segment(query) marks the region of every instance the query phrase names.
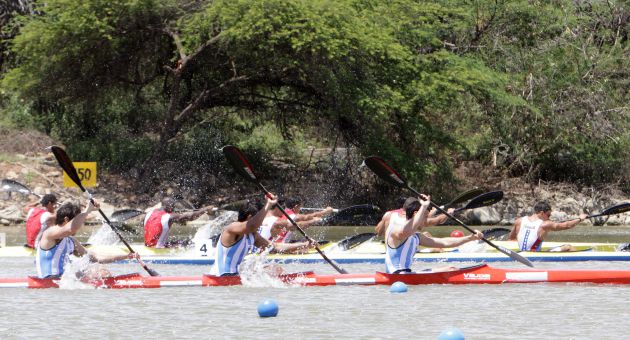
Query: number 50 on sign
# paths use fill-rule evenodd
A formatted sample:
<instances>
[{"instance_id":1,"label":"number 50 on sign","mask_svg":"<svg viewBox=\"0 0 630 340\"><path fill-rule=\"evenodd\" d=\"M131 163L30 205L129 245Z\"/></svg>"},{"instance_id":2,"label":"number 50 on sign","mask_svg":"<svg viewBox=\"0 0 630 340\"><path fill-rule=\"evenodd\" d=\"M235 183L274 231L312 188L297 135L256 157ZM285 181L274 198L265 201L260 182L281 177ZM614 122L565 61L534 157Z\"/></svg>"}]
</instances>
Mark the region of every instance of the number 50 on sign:
<instances>
[{"instance_id":1,"label":"number 50 on sign","mask_svg":"<svg viewBox=\"0 0 630 340\"><path fill-rule=\"evenodd\" d=\"M96 162L73 162L80 180L84 187L96 187L96 177L97 169ZM63 181L65 187L78 187L67 174L64 170L63 175Z\"/></svg>"}]
</instances>

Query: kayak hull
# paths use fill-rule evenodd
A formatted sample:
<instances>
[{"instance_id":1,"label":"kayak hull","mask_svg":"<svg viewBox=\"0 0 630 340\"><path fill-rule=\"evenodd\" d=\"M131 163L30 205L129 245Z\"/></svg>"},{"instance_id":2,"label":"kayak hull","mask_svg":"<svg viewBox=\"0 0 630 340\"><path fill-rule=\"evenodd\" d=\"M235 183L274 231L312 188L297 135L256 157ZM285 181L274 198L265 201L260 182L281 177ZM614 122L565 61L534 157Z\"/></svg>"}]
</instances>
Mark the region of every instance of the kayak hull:
<instances>
[{"instance_id":1,"label":"kayak hull","mask_svg":"<svg viewBox=\"0 0 630 340\"><path fill-rule=\"evenodd\" d=\"M280 276L278 280L290 285L305 286L360 285L390 285L397 281L410 285L441 284L495 284L518 283L578 283L601 284L630 284L630 270L554 270L532 269L508 269L496 268L483 264L470 267L435 272L429 271L419 273L401 274L388 274L379 272L362 274L342 274L320 275L310 272L288 274ZM196 287L230 286L242 284L239 276L218 277L207 275L196 276L158 277L143 276L139 274L129 274L84 283L100 288L116 289L139 288ZM0 279L0 288L59 288L58 280L27 277L28 278Z\"/></svg>"}]
</instances>

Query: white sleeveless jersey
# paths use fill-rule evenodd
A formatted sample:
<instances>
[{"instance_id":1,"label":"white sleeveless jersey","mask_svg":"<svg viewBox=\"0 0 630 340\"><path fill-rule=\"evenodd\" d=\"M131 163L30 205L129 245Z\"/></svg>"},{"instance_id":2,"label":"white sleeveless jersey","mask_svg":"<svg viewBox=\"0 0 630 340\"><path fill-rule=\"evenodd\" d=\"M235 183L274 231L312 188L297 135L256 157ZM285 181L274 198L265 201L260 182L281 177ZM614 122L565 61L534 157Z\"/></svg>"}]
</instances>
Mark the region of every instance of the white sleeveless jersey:
<instances>
[{"instance_id":1,"label":"white sleeveless jersey","mask_svg":"<svg viewBox=\"0 0 630 340\"><path fill-rule=\"evenodd\" d=\"M258 230L258 232L263 238L267 240L271 240L272 238L272 230L273 226L278 219L278 217L276 216L269 216L265 217L261 225Z\"/></svg>"},{"instance_id":2,"label":"white sleeveless jersey","mask_svg":"<svg viewBox=\"0 0 630 340\"><path fill-rule=\"evenodd\" d=\"M542 240L538 237L540 228L544 220L539 219L531 221L527 215L526 217L521 218L520 229L517 236L517 240L519 247L520 251L536 251L540 250L542 244Z\"/></svg>"},{"instance_id":3,"label":"white sleeveless jersey","mask_svg":"<svg viewBox=\"0 0 630 340\"><path fill-rule=\"evenodd\" d=\"M389 224L387 228L385 240L386 245L385 268L386 273L393 273L400 270L410 270L418 246L420 242L419 236L416 233L408 238L397 247L395 248L390 247L388 240L393 229L401 227L407 222L406 215L395 212L391 214Z\"/></svg>"}]
</instances>

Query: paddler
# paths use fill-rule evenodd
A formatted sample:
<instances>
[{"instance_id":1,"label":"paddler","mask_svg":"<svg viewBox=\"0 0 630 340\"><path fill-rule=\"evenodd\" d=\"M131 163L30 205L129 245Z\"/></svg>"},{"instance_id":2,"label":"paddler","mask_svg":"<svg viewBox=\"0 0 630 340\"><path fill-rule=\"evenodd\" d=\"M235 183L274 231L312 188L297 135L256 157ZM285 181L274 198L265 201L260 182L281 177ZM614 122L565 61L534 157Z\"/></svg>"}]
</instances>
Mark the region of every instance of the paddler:
<instances>
[{"instance_id":1,"label":"paddler","mask_svg":"<svg viewBox=\"0 0 630 340\"><path fill-rule=\"evenodd\" d=\"M305 250L316 243L311 238L306 242L284 243L273 242L262 236L258 233L259 228L269 211L273 210L278 202L276 196L268 197L262 209L257 209L255 204L251 202L247 203L239 209L237 221L230 224L224 229L220 236L215 255L215 261L210 273L212 275L221 276L238 275L238 268L246 254L250 252L256 247L260 249L265 249L269 247L278 252L289 252Z\"/></svg>"},{"instance_id":2,"label":"paddler","mask_svg":"<svg viewBox=\"0 0 630 340\"><path fill-rule=\"evenodd\" d=\"M552 209L549 203L541 201L534 204L534 214L518 218L515 222L515 224L508 237L509 240L516 240L521 251L540 251L542 246L543 240L547 233L551 231L557 231L571 229L581 222L586 219L588 215L584 214L580 214L578 219L571 220L563 222L554 222L550 220ZM549 251L573 251L576 249L568 243L552 249Z\"/></svg>"},{"instance_id":3,"label":"paddler","mask_svg":"<svg viewBox=\"0 0 630 340\"><path fill-rule=\"evenodd\" d=\"M403 197L398 199L398 204L401 208L393 210L387 211L383 216L381 220L376 226L375 229L377 236L382 237L384 236L387 227L390 219L394 217L400 217L404 218L405 212L404 205L408 198ZM443 223L448 219L447 215L443 214L436 214L437 210L434 209L430 211L425 224L422 228L426 227L433 226ZM451 215L455 210L454 208L450 208L446 210ZM427 232L422 233L426 236L431 237L431 234Z\"/></svg>"},{"instance_id":4,"label":"paddler","mask_svg":"<svg viewBox=\"0 0 630 340\"><path fill-rule=\"evenodd\" d=\"M116 255L104 256L89 252L78 242L74 236L84 224L87 217L92 211L96 211L99 207L98 203L93 203L89 200L86 208L82 213L79 206L73 203L67 203L62 205L57 211L55 220L55 224L50 226L42 232L41 238L37 247L36 262L37 276L40 278L60 278L64 273L66 267L70 260L70 255L81 257L88 254L90 262L105 263L109 263L125 259L131 259L139 256L135 253ZM77 274L77 277L88 278L98 278L112 275L110 272L99 266L90 266L89 268Z\"/></svg>"},{"instance_id":5,"label":"paddler","mask_svg":"<svg viewBox=\"0 0 630 340\"><path fill-rule=\"evenodd\" d=\"M270 241L273 240L277 242L285 242L289 240L290 234L295 228L289 219L287 219L279 208L276 205L274 208L268 211L260 226L258 233L264 238ZM283 205L288 201L286 212L303 230L314 224L321 221L321 217L330 212L334 209L329 207L322 212L317 212L313 215L309 214L297 214L294 210L290 208L289 203L293 208L297 208L294 200L286 200L280 199L279 203Z\"/></svg>"},{"instance_id":6,"label":"paddler","mask_svg":"<svg viewBox=\"0 0 630 340\"><path fill-rule=\"evenodd\" d=\"M465 237L457 237L435 238L418 232L427 225L427 221L429 213L430 200L430 196L423 197L422 195L420 198L408 197L403 206L404 214L391 214L385 217L383 222L387 225L385 232L385 239L386 249L385 258L386 272L395 274L412 272L411 268L416 250L419 245L434 248L439 248L456 247L467 242L481 239L483 235L477 230L472 234Z\"/></svg>"},{"instance_id":7,"label":"paddler","mask_svg":"<svg viewBox=\"0 0 630 340\"><path fill-rule=\"evenodd\" d=\"M50 225L55 224L55 212L57 205L57 197L53 194L46 194L40 200L32 202L25 206L23 210L27 213L26 222L26 238L27 242L25 246L34 249L43 231ZM37 206L41 204L41 208Z\"/></svg>"},{"instance_id":8,"label":"paddler","mask_svg":"<svg viewBox=\"0 0 630 340\"><path fill-rule=\"evenodd\" d=\"M167 242L170 229L174 223L181 223L194 220L206 213L212 213L215 207L211 205L193 211L182 213L174 213L175 201L173 198L167 197L161 200L161 209L154 209L149 211L145 216L143 225L144 227L145 245L149 247L162 248L176 245L177 244Z\"/></svg>"},{"instance_id":9,"label":"paddler","mask_svg":"<svg viewBox=\"0 0 630 340\"><path fill-rule=\"evenodd\" d=\"M322 210L309 213L301 213L301 209L304 201L298 196L292 196L285 199L285 205L287 214L303 229L305 229L314 224L321 222L324 217L332 213L335 210L329 206ZM292 239L294 227L286 217L281 212L279 209L274 209L265 219L261 227L270 230L271 237L276 242L288 242ZM266 224L267 218L276 222L280 221L280 223L274 223L270 226ZM280 215L279 219L274 217L279 215Z\"/></svg>"}]
</instances>

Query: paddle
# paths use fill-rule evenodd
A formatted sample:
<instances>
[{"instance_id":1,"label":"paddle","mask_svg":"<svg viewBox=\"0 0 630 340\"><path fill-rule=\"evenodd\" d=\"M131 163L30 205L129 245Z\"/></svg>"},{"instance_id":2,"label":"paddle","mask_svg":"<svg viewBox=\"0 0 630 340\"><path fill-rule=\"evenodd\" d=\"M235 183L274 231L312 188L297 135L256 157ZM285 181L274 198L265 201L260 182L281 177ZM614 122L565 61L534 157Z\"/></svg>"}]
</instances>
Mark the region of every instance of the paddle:
<instances>
[{"instance_id":1,"label":"paddle","mask_svg":"<svg viewBox=\"0 0 630 340\"><path fill-rule=\"evenodd\" d=\"M443 209L448 209L450 206L462 203L472 199L482 194L484 190L477 188L475 188L464 192L457 196L450 202L442 206Z\"/></svg>"},{"instance_id":2,"label":"paddle","mask_svg":"<svg viewBox=\"0 0 630 340\"><path fill-rule=\"evenodd\" d=\"M1 182L0 187L1 187L3 191L10 192L18 192L25 195L29 195L30 194L36 196L40 198L43 196L38 194L37 194L32 191L26 186L16 181L8 179L3 179Z\"/></svg>"},{"instance_id":3,"label":"paddle","mask_svg":"<svg viewBox=\"0 0 630 340\"><path fill-rule=\"evenodd\" d=\"M362 204L360 205L356 205L340 209L333 209L333 213L338 213L357 214L368 213L366 214L373 213L381 211L380 207L374 205L368 204ZM312 208L302 207L301 210L310 211L320 211L326 208Z\"/></svg>"},{"instance_id":4,"label":"paddle","mask_svg":"<svg viewBox=\"0 0 630 340\"><path fill-rule=\"evenodd\" d=\"M498 202L502 199L504 195L503 191L495 191L491 192L484 193L473 198L466 206L457 209L453 212L459 212L465 210L473 209L492 205Z\"/></svg>"},{"instance_id":5,"label":"paddle","mask_svg":"<svg viewBox=\"0 0 630 340\"><path fill-rule=\"evenodd\" d=\"M399 174L382 159L376 156L370 156L364 160L364 164L374 172L379 177L389 183L408 190L421 197L424 197L419 192L409 186ZM491 242L484 237L480 238L485 242L499 251L507 255L511 258L528 266L533 267L533 264L528 260L522 256L506 248L497 245ZM444 210L434 203L430 202L431 206L455 221L471 233L475 232L464 223Z\"/></svg>"},{"instance_id":6,"label":"paddle","mask_svg":"<svg viewBox=\"0 0 630 340\"><path fill-rule=\"evenodd\" d=\"M140 215L144 214L145 212L140 210L134 209L122 209L120 210L114 211L111 216L111 220L115 222L122 222Z\"/></svg>"},{"instance_id":7,"label":"paddle","mask_svg":"<svg viewBox=\"0 0 630 340\"><path fill-rule=\"evenodd\" d=\"M268 197L272 197L271 193L267 190L257 178L253 171L253 168L240 149L232 145L228 145L221 148L228 161L232 165L236 172L247 180L259 186ZM275 205L291 223L304 237L308 238L307 234L303 230L286 212L280 204ZM336 264L325 255L316 244L315 248L325 261L326 261L337 271L342 274L346 274L347 272Z\"/></svg>"},{"instance_id":8,"label":"paddle","mask_svg":"<svg viewBox=\"0 0 630 340\"><path fill-rule=\"evenodd\" d=\"M87 193L90 201L94 204L94 201L92 196L83 186L76 170L71 160L63 149L57 146L51 146L50 148L59 164L61 167L71 179L83 192ZM106 222L127 248L131 252L135 252L110 221L100 208L98 210L100 214ZM152 276L160 276L157 272L148 268L146 264L138 257L138 263Z\"/></svg>"},{"instance_id":9,"label":"paddle","mask_svg":"<svg viewBox=\"0 0 630 340\"><path fill-rule=\"evenodd\" d=\"M484 237L490 240L504 240L505 236L506 236L510 233L510 229L498 227L497 228L493 228L485 230L483 232Z\"/></svg>"},{"instance_id":10,"label":"paddle","mask_svg":"<svg viewBox=\"0 0 630 340\"><path fill-rule=\"evenodd\" d=\"M588 219L603 216L619 214L624 213L630 211L630 203L622 203L607 208L598 214L590 215L586 217Z\"/></svg>"}]
</instances>

